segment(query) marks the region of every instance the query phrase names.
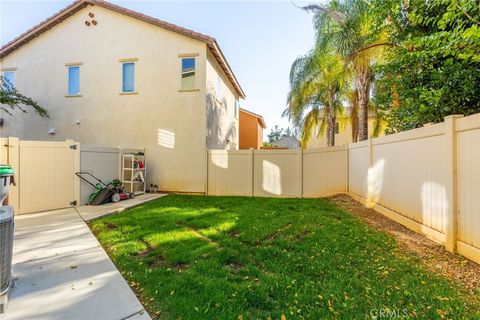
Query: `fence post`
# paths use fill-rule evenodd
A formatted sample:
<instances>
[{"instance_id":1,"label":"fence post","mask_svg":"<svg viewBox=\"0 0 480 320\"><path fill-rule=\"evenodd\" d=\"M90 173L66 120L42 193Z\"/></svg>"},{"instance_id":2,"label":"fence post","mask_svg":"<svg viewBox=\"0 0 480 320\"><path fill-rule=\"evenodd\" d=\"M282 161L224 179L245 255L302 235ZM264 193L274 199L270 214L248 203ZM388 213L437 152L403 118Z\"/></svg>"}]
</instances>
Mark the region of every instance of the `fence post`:
<instances>
[{"instance_id":1,"label":"fence post","mask_svg":"<svg viewBox=\"0 0 480 320\"><path fill-rule=\"evenodd\" d=\"M457 150L456 127L456 119L461 118L463 115L452 115L445 117L445 132L446 146L445 150L446 162L446 183L445 188L448 206L446 216L444 219L445 241L445 249L451 252L456 252L456 248L458 221L458 206L457 201L458 197L457 186Z\"/></svg>"},{"instance_id":2,"label":"fence post","mask_svg":"<svg viewBox=\"0 0 480 320\"><path fill-rule=\"evenodd\" d=\"M20 165L19 161L20 143L19 139L15 137L9 137L7 142L8 154L8 165L12 166L16 173L15 178L16 185L10 187L9 196L9 205L13 206L15 212L18 214L20 209L19 204L20 180Z\"/></svg>"},{"instance_id":3,"label":"fence post","mask_svg":"<svg viewBox=\"0 0 480 320\"><path fill-rule=\"evenodd\" d=\"M117 170L118 178L123 184L124 179L123 174L123 148L122 146L118 146L118 165L119 163Z\"/></svg>"},{"instance_id":4,"label":"fence post","mask_svg":"<svg viewBox=\"0 0 480 320\"><path fill-rule=\"evenodd\" d=\"M209 170L208 172L209 164L209 151L206 147L206 165L205 170L206 174L205 179L205 195L208 195L208 191L209 175Z\"/></svg>"},{"instance_id":5,"label":"fence post","mask_svg":"<svg viewBox=\"0 0 480 320\"><path fill-rule=\"evenodd\" d=\"M76 146L76 148L72 151L74 151L73 160L74 168L74 173L79 172L81 169L81 165L80 160L81 162L80 144L79 142L75 142L72 140L67 140L67 145L71 144ZM75 174L73 175L74 183L74 199L72 200L76 201L76 202L79 207L80 203L80 179Z\"/></svg>"},{"instance_id":6,"label":"fence post","mask_svg":"<svg viewBox=\"0 0 480 320\"><path fill-rule=\"evenodd\" d=\"M298 169L297 167L298 172L297 173L299 181L299 197L302 198L303 198L303 148L300 147L297 151L298 161L297 159L298 165Z\"/></svg>"},{"instance_id":7,"label":"fence post","mask_svg":"<svg viewBox=\"0 0 480 320\"><path fill-rule=\"evenodd\" d=\"M375 200L372 188L372 183L371 179L372 179L371 173L373 164L373 140L371 136L368 139L368 147L369 155L368 153L369 158L367 176L367 207L372 208L375 206Z\"/></svg>"},{"instance_id":8,"label":"fence post","mask_svg":"<svg viewBox=\"0 0 480 320\"><path fill-rule=\"evenodd\" d=\"M251 195L253 198L254 194L254 183L255 185L254 176L254 150L253 148L249 148L249 162L251 166Z\"/></svg>"},{"instance_id":9,"label":"fence post","mask_svg":"<svg viewBox=\"0 0 480 320\"><path fill-rule=\"evenodd\" d=\"M346 157L346 186L345 188L347 196L349 193L349 144L347 143L345 147Z\"/></svg>"}]
</instances>

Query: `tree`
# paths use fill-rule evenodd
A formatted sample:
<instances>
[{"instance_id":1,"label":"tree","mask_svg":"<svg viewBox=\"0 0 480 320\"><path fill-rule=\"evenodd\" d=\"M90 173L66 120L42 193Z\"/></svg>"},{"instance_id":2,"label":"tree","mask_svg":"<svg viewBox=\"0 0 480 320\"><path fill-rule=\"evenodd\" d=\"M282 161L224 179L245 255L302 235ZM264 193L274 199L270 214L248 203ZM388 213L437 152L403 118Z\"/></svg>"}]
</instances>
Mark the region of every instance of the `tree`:
<instances>
[{"instance_id":1,"label":"tree","mask_svg":"<svg viewBox=\"0 0 480 320\"><path fill-rule=\"evenodd\" d=\"M283 136L284 129L283 128L279 128L278 125L275 125L275 127L271 129L270 133L267 135L268 139L268 142L271 143L278 140L279 139Z\"/></svg>"},{"instance_id":2,"label":"tree","mask_svg":"<svg viewBox=\"0 0 480 320\"><path fill-rule=\"evenodd\" d=\"M296 59L292 66L290 76L290 91L287 98L287 102L288 106L283 115L289 117L293 122L295 126L301 128L301 143L304 148L312 136L315 128L319 123L319 119L321 119L319 134L325 132L325 126L327 129L327 146L335 146L335 137L336 115L342 111L343 107L340 100L345 92L347 84L347 74L344 69L343 59L333 48L318 46L305 56Z\"/></svg>"},{"instance_id":3,"label":"tree","mask_svg":"<svg viewBox=\"0 0 480 320\"><path fill-rule=\"evenodd\" d=\"M346 64L355 74L355 87L357 96L358 116L358 133L360 141L368 139L368 110L371 84L374 78L372 67L373 63L381 57L383 47L393 45L386 41L386 34L381 25L374 26L375 20L372 15L372 7L370 2L358 0L334 0L325 5L309 5L302 8L305 10L314 12L314 22L318 47L334 47L343 57Z\"/></svg>"},{"instance_id":4,"label":"tree","mask_svg":"<svg viewBox=\"0 0 480 320\"><path fill-rule=\"evenodd\" d=\"M375 68L377 75L375 94L375 101L379 108L385 111L388 125L387 134L419 127L428 122L442 122L445 116L452 114L462 114L467 115L480 112L480 10L478 1L472 0L457 1L453 0L434 0L430 1L412 0L401 5L398 1L375 0L374 5L377 9L378 20L391 20L390 41L395 41L398 45L387 50L386 60Z\"/></svg>"},{"instance_id":5,"label":"tree","mask_svg":"<svg viewBox=\"0 0 480 320\"><path fill-rule=\"evenodd\" d=\"M0 109L10 115L13 115L13 111L16 109L20 110L23 112L27 112L26 107L34 108L32 109L41 117L48 117L47 111L34 100L22 94L2 75L0 78Z\"/></svg>"},{"instance_id":6,"label":"tree","mask_svg":"<svg viewBox=\"0 0 480 320\"><path fill-rule=\"evenodd\" d=\"M278 140L283 137L293 137L298 138L299 134L297 130L295 128L291 129L290 127L285 128L287 129L281 128L280 129L278 125L274 125L276 126L272 129L271 129L269 134L267 135L269 144L270 143L272 143Z\"/></svg>"}]
</instances>

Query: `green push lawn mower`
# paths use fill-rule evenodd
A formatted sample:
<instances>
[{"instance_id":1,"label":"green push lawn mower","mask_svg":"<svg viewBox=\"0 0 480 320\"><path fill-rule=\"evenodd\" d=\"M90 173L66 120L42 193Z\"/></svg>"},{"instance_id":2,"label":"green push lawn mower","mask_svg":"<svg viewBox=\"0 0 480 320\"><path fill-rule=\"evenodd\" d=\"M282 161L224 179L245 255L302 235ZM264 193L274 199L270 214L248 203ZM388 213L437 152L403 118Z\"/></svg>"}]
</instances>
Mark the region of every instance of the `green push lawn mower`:
<instances>
[{"instance_id":1,"label":"green push lawn mower","mask_svg":"<svg viewBox=\"0 0 480 320\"><path fill-rule=\"evenodd\" d=\"M90 194L88 201L88 205L100 205L105 203L110 202L116 203L122 200L135 198L135 193L126 192L124 187L120 180L115 179L110 182L106 184L98 178L88 171L81 171L75 173L78 177L96 189ZM95 180L98 183L95 183L87 179L86 176L90 177L90 178Z\"/></svg>"}]
</instances>

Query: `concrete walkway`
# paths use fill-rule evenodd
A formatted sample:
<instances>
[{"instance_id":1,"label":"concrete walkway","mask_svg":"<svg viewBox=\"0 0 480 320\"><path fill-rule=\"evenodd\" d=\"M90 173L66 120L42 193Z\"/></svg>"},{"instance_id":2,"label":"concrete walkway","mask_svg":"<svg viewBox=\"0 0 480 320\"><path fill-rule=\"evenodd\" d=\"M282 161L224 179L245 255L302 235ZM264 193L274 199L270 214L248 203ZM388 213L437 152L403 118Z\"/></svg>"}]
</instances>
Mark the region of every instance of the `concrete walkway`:
<instances>
[{"instance_id":1,"label":"concrete walkway","mask_svg":"<svg viewBox=\"0 0 480 320\"><path fill-rule=\"evenodd\" d=\"M132 199L121 201L117 203L109 203L99 206L83 206L77 207L78 212L85 221L89 221L108 215L124 211L125 210L142 204L153 200L168 195L166 194L157 194L159 193L151 194L146 194L138 196Z\"/></svg>"},{"instance_id":2,"label":"concrete walkway","mask_svg":"<svg viewBox=\"0 0 480 320\"><path fill-rule=\"evenodd\" d=\"M10 300L5 313L0 315L1 320L28 319L94 319L131 320L150 319L140 302L82 219L74 208L64 209L15 217L15 233L13 271L16 286L11 290ZM128 205L137 205L142 198L142 197L123 202L123 208L113 208L117 211L122 210ZM98 217L102 212L83 210L87 218ZM113 206L105 206L102 214L111 214Z\"/></svg>"}]
</instances>

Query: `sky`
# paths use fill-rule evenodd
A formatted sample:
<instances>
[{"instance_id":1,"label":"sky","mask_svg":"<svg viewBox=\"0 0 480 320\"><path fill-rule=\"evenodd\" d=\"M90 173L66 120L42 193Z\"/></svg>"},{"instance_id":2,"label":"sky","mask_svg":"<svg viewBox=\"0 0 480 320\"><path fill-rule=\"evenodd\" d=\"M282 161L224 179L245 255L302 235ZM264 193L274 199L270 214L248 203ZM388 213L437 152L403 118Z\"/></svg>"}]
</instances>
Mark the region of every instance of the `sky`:
<instances>
[{"instance_id":1,"label":"sky","mask_svg":"<svg viewBox=\"0 0 480 320\"><path fill-rule=\"evenodd\" d=\"M286 98L289 88L289 74L292 63L299 56L308 52L314 44L314 32L311 15L296 7L306 3L299 1L132 1L111 1L116 4L193 30L216 38L246 95L246 99L240 102L240 106L263 116L267 125L264 136L276 125L288 127L288 119L280 117L286 106ZM0 41L2 45L47 18L73 1L10 1L0 0Z\"/></svg>"}]
</instances>

